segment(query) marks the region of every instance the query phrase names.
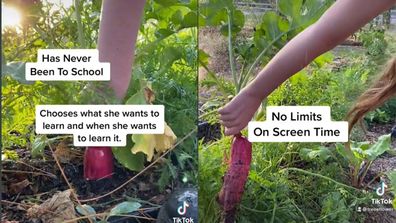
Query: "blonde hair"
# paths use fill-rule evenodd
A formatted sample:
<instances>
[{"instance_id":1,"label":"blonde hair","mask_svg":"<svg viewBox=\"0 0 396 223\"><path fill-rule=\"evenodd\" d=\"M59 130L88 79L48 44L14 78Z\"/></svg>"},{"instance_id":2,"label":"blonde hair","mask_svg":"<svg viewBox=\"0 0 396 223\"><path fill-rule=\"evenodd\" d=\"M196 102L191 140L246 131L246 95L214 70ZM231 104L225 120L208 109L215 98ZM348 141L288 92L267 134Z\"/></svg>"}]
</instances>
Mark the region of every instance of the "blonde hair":
<instances>
[{"instance_id":1,"label":"blonde hair","mask_svg":"<svg viewBox=\"0 0 396 223\"><path fill-rule=\"evenodd\" d=\"M347 117L349 124L349 133L352 129L356 123L361 121L364 116L369 112L377 108L391 98L396 95L396 58L392 58L394 59L390 60L383 73L370 87L370 88L363 93L357 100L355 104L348 113Z\"/></svg>"}]
</instances>

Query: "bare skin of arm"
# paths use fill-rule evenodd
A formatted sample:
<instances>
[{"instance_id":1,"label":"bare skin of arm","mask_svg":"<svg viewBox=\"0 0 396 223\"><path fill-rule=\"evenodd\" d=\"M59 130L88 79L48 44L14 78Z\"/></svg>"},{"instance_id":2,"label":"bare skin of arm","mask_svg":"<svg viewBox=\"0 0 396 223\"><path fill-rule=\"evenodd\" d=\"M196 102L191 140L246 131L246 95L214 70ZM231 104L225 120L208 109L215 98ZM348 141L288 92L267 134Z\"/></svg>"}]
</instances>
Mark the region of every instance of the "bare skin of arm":
<instances>
[{"instance_id":1,"label":"bare skin of arm","mask_svg":"<svg viewBox=\"0 0 396 223\"><path fill-rule=\"evenodd\" d=\"M100 62L111 62L111 77L110 86L114 91L119 100L124 98L130 82L136 41L142 15L145 3L145 0L119 0L115 1L109 0L103 0L102 12L100 24L98 46Z\"/></svg>"},{"instance_id":2,"label":"bare skin of arm","mask_svg":"<svg viewBox=\"0 0 396 223\"><path fill-rule=\"evenodd\" d=\"M111 77L110 86L113 90L117 98L121 100L124 98L130 82L132 73L132 67L137 36L145 3L145 0L103 0L102 10L100 23L98 44L99 56L100 62L110 62L110 67ZM84 157L84 175L87 180L94 180L111 177L113 170L113 164L111 156L111 147L87 147ZM95 160L90 159L94 156L97 156Z\"/></svg>"},{"instance_id":3,"label":"bare skin of arm","mask_svg":"<svg viewBox=\"0 0 396 223\"><path fill-rule=\"evenodd\" d=\"M246 87L229 103L219 110L221 123L225 126L225 135L233 135L239 133L242 129L246 127L263 100L280 85L290 77L305 67L320 55L332 49L371 20L382 12L390 8L396 4L396 0L338 0L329 8L317 22L309 27L294 38L284 47L277 54L256 77L250 84Z\"/></svg>"}]
</instances>

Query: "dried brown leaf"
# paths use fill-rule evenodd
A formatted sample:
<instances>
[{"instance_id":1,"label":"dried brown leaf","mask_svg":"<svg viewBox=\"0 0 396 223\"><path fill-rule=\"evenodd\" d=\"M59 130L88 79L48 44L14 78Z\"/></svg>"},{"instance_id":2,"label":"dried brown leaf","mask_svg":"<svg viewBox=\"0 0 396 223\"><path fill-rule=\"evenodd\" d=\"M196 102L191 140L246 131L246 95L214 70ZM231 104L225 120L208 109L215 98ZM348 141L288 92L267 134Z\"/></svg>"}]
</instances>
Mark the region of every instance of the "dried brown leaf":
<instances>
[{"instance_id":1,"label":"dried brown leaf","mask_svg":"<svg viewBox=\"0 0 396 223\"><path fill-rule=\"evenodd\" d=\"M155 99L155 94L150 87L145 87L144 89L144 93L145 99L147 104L151 104Z\"/></svg>"},{"instance_id":2,"label":"dried brown leaf","mask_svg":"<svg viewBox=\"0 0 396 223\"><path fill-rule=\"evenodd\" d=\"M73 203L70 198L72 192L70 189L65 191L56 193L50 198L45 201L40 205L34 205L33 207L29 208L27 212L27 216L32 219L40 219L44 223L55 223L62 222L66 220L70 220L76 218L76 214Z\"/></svg>"},{"instance_id":3,"label":"dried brown leaf","mask_svg":"<svg viewBox=\"0 0 396 223\"><path fill-rule=\"evenodd\" d=\"M76 155L68 145L63 141L58 144L54 153L54 154L58 159L61 163L68 163L76 158Z\"/></svg>"}]
</instances>

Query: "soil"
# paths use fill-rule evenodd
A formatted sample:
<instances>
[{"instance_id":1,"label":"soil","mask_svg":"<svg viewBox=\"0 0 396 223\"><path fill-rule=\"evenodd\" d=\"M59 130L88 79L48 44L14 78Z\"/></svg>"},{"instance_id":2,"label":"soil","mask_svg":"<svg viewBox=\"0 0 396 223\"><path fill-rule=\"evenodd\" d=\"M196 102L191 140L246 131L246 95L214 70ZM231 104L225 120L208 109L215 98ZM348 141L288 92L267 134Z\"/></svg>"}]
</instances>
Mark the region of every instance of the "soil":
<instances>
[{"instance_id":1,"label":"soil","mask_svg":"<svg viewBox=\"0 0 396 223\"><path fill-rule=\"evenodd\" d=\"M208 66L209 70L219 75L229 75L230 73L229 63L228 59L227 40L218 30L219 29L211 27L209 28L204 28L200 29L199 36L199 48L201 49L210 56L210 61ZM202 80L206 75L205 69L199 69L199 79Z\"/></svg>"},{"instance_id":2,"label":"soil","mask_svg":"<svg viewBox=\"0 0 396 223\"><path fill-rule=\"evenodd\" d=\"M219 123L211 124L205 121L201 121L198 125L198 132L197 136L198 140L204 139L202 140L204 141L202 142L207 143L211 141L215 141L221 138L222 134L221 133L221 126Z\"/></svg>"},{"instance_id":3,"label":"soil","mask_svg":"<svg viewBox=\"0 0 396 223\"><path fill-rule=\"evenodd\" d=\"M59 169L51 155L48 149L43 159L32 159L29 151L25 149L15 149L20 158L16 161L8 160L2 161L2 180L3 186L1 191L2 199L2 210L1 222L13 221L20 222L36 222L26 216L26 210L34 204L40 204L47 199L52 197L58 191L63 191L69 189L61 174ZM97 213L107 211L117 204L130 198L135 198L155 204L161 205L169 193L175 189L171 184L161 193L156 184L160 176L160 163L145 172L130 183L108 196L95 201L86 203L93 207ZM114 161L115 165L114 173L111 179L104 179L97 181L86 181L83 176L83 161L82 155L77 155L61 164L65 174L78 195L78 200L90 199L104 194L113 190L136 174L124 168ZM122 221L118 218L114 218L109 222L136 222L130 218ZM82 154L82 151L78 149L72 149L74 154ZM150 214L155 219L158 209ZM144 204L143 207L153 207Z\"/></svg>"}]
</instances>

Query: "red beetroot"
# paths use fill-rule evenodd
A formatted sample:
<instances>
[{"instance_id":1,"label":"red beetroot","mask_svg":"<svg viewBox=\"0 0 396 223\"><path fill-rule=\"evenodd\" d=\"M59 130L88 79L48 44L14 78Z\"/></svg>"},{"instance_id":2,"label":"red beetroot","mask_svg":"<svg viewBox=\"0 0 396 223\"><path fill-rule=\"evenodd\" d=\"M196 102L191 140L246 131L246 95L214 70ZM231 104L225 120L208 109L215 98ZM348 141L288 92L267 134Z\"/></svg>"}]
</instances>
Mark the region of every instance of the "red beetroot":
<instances>
[{"instance_id":1,"label":"red beetroot","mask_svg":"<svg viewBox=\"0 0 396 223\"><path fill-rule=\"evenodd\" d=\"M231 159L229 160L229 164L228 169L224 177L223 188L222 186L221 190L218 195L218 201L222 209L223 213L223 219L225 223L233 223L235 220L235 216L236 206L240 203L244 190L245 183L246 183L250 167L252 156L252 144L244 137L240 134L234 136L233 142L231 150Z\"/></svg>"},{"instance_id":2,"label":"red beetroot","mask_svg":"<svg viewBox=\"0 0 396 223\"><path fill-rule=\"evenodd\" d=\"M85 151L84 158L84 178L87 180L97 180L105 178L110 178L113 173L113 158L112 151L111 147L87 147Z\"/></svg>"}]
</instances>

